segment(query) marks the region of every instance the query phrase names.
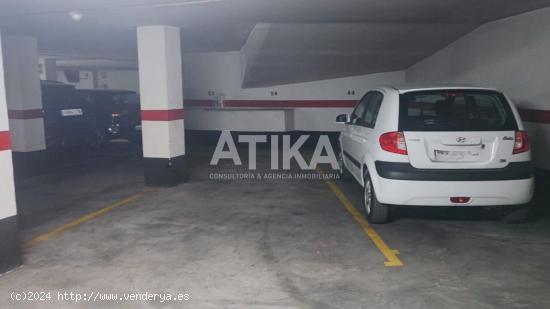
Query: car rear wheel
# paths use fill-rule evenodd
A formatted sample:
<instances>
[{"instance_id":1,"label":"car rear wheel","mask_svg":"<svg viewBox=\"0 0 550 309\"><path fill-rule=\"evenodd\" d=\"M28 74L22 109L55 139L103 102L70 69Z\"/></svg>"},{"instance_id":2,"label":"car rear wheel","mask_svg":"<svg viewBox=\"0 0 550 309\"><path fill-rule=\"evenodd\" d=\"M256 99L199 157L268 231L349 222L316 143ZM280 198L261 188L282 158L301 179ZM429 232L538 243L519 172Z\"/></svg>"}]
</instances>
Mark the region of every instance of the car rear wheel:
<instances>
[{"instance_id":1,"label":"car rear wheel","mask_svg":"<svg viewBox=\"0 0 550 309\"><path fill-rule=\"evenodd\" d=\"M380 203L377 198L369 175L367 173L364 177L364 184L363 197L364 213L367 220L371 223L380 224L386 223L390 220L389 211L389 206Z\"/></svg>"}]
</instances>

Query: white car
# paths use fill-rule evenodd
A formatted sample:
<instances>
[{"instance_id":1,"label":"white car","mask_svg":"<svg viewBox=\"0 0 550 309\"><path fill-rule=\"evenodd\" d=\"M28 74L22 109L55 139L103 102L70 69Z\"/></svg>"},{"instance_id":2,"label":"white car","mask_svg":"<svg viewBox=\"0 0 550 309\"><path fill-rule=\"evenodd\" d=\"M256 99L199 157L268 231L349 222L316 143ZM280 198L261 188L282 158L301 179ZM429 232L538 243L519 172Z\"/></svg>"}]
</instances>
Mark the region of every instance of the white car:
<instances>
[{"instance_id":1,"label":"white car","mask_svg":"<svg viewBox=\"0 0 550 309\"><path fill-rule=\"evenodd\" d=\"M437 206L497 206L514 205L515 215L508 221L524 221L527 215L526 204L531 200L534 189L534 180L529 140L517 111L508 98L498 90L474 87L381 87L369 91L358 103L351 115L343 114L336 118L337 123L345 124L339 139L340 144L339 157L340 172L343 178L354 178L364 189L363 205L366 218L373 223L386 223L389 219L389 209L391 205Z\"/></svg>"}]
</instances>

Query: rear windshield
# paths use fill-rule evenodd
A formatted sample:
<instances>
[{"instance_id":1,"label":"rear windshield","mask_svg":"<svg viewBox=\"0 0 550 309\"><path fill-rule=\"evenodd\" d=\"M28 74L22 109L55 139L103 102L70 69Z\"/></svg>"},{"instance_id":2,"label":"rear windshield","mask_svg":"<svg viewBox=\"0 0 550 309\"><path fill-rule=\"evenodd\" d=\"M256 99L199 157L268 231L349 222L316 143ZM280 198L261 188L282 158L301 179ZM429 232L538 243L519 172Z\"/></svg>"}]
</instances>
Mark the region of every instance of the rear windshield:
<instances>
[{"instance_id":1,"label":"rear windshield","mask_svg":"<svg viewBox=\"0 0 550 309\"><path fill-rule=\"evenodd\" d=\"M509 104L500 92L481 90L456 90L423 91L404 93L400 97L399 131L510 131L517 130L517 124Z\"/></svg>"}]
</instances>

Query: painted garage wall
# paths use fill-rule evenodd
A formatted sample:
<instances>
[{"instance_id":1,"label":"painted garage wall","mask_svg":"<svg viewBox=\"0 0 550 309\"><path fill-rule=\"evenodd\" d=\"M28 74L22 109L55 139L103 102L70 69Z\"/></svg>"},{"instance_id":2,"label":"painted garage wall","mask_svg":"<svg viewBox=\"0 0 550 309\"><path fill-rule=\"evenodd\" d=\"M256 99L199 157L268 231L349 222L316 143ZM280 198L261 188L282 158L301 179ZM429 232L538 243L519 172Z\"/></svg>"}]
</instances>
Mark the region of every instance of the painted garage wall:
<instances>
[{"instance_id":1,"label":"painted garage wall","mask_svg":"<svg viewBox=\"0 0 550 309\"><path fill-rule=\"evenodd\" d=\"M122 90L129 90L139 92L139 75L137 70L115 70L103 71L99 70L97 74L98 79L97 86L99 88L111 89Z\"/></svg>"},{"instance_id":2,"label":"painted garage wall","mask_svg":"<svg viewBox=\"0 0 550 309\"><path fill-rule=\"evenodd\" d=\"M79 71L79 81L77 82L70 82L67 78L65 71L61 70L57 70L57 81L67 84L74 85L76 89L93 89L94 87L93 72L88 70L83 70Z\"/></svg>"},{"instance_id":3,"label":"painted garage wall","mask_svg":"<svg viewBox=\"0 0 550 309\"><path fill-rule=\"evenodd\" d=\"M187 129L191 128L195 130L214 130L219 131L224 130L228 130L239 132L282 132L292 130L285 122L288 117L285 110L267 109L258 110L250 109L225 109L221 110L217 109L187 109L185 113L185 124Z\"/></svg>"},{"instance_id":4,"label":"painted garage wall","mask_svg":"<svg viewBox=\"0 0 550 309\"><path fill-rule=\"evenodd\" d=\"M277 113L286 117L286 130L321 131L339 131L341 127L334 123L336 115L350 112L354 104L366 91L377 86L392 84L403 84L405 76L403 71L391 72L303 83L292 84L261 88L241 88L242 77L241 52L230 52L191 53L183 55L184 79L184 93L186 109L199 106L209 106L208 101L219 101L221 96L227 107L256 108L268 109L279 108L291 109L292 113ZM239 114L231 113L233 121L228 123L237 123ZM244 122L251 112L242 112ZM195 129L194 124L190 123L187 128ZM200 128L204 129L209 124L202 123ZM237 125L242 130L242 123ZM272 116L272 112L264 114ZM278 120L273 123L281 124ZM267 130L276 130L271 127ZM234 129L232 126L226 129Z\"/></svg>"},{"instance_id":5,"label":"painted garage wall","mask_svg":"<svg viewBox=\"0 0 550 309\"><path fill-rule=\"evenodd\" d=\"M69 82L64 71L59 69L57 72L57 80L64 83L73 85L78 89L89 89L100 88L104 89L127 90L139 92L139 78L137 70L97 70L96 72L88 70L80 70L79 73L80 78L78 82ZM94 75L98 79L94 83Z\"/></svg>"},{"instance_id":6,"label":"painted garage wall","mask_svg":"<svg viewBox=\"0 0 550 309\"><path fill-rule=\"evenodd\" d=\"M498 88L507 94L519 108L533 143L533 155L536 166L550 170L550 162L546 159L550 154L550 85L549 81L550 69L550 9L543 9L493 22L484 25L406 70L406 82L466 83Z\"/></svg>"}]
</instances>

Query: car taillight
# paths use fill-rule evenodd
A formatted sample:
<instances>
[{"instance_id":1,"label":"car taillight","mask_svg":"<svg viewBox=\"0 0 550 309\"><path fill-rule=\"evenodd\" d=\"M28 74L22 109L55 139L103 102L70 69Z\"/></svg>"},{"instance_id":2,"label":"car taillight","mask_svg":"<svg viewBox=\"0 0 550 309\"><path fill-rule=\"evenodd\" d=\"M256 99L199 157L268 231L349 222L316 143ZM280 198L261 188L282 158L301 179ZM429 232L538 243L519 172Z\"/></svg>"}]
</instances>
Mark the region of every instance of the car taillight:
<instances>
[{"instance_id":1,"label":"car taillight","mask_svg":"<svg viewBox=\"0 0 550 309\"><path fill-rule=\"evenodd\" d=\"M380 145L383 150L393 153L406 155L408 154L405 139L403 132L389 132L381 135L379 139Z\"/></svg>"},{"instance_id":2,"label":"car taillight","mask_svg":"<svg viewBox=\"0 0 550 309\"><path fill-rule=\"evenodd\" d=\"M513 151L513 154L517 154L525 152L530 150L530 144L528 136L526 132L524 131L516 131L515 134L515 139Z\"/></svg>"},{"instance_id":3,"label":"car taillight","mask_svg":"<svg viewBox=\"0 0 550 309\"><path fill-rule=\"evenodd\" d=\"M450 197L450 201L453 203L457 203L462 204L467 203L472 199L469 197Z\"/></svg>"}]
</instances>

